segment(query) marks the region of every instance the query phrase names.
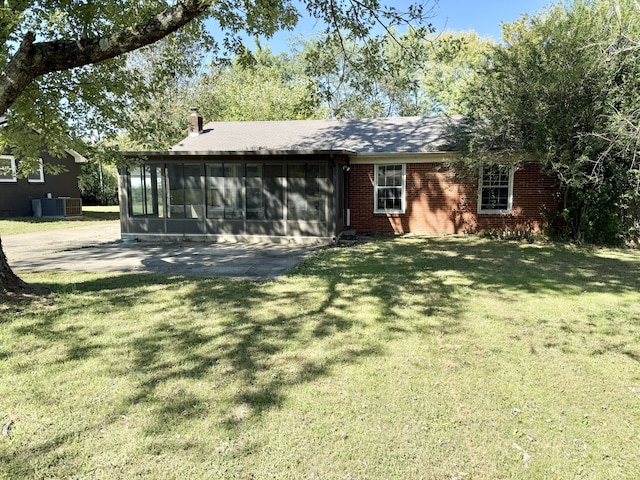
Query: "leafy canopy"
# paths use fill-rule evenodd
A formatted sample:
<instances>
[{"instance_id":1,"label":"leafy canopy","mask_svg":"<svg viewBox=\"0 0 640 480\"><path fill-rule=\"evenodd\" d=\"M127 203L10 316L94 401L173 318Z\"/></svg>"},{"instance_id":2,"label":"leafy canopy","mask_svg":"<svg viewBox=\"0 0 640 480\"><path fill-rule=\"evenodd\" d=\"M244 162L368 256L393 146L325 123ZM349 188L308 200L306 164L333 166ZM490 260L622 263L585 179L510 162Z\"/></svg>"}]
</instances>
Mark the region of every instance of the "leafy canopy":
<instances>
[{"instance_id":1,"label":"leafy canopy","mask_svg":"<svg viewBox=\"0 0 640 480\"><path fill-rule=\"evenodd\" d=\"M332 116L358 118L365 117L456 114L465 112L464 99L465 86L470 81L492 43L471 32L446 32L437 35L420 30L410 30L403 35L391 30L380 37L357 42L334 35L302 42L300 53L303 57L306 74L317 81L321 97L328 107Z\"/></svg>"},{"instance_id":2,"label":"leafy canopy","mask_svg":"<svg viewBox=\"0 0 640 480\"><path fill-rule=\"evenodd\" d=\"M463 143L470 167L482 162L517 164L524 160L533 160L559 179L565 195L565 209L561 225L565 234L575 239L602 242L618 242L634 228L633 211L639 193L637 160L640 120L640 43L640 6L633 0L576 0L567 4L560 4L534 16L525 16L504 28L503 45L496 45L468 93L470 112L468 134Z\"/></svg>"},{"instance_id":3,"label":"leafy canopy","mask_svg":"<svg viewBox=\"0 0 640 480\"><path fill-rule=\"evenodd\" d=\"M292 29L304 10L323 22L327 32L337 32L355 39L368 36L377 24L382 23L389 27L403 23L425 21L428 10L421 4L411 5L405 12L376 0L344 0L327 2L323 0L284 1L276 0L188 0L170 1L164 0L87 2L82 0L50 1L6 0L0 8L0 62L4 70L0 80L0 113L8 116L9 128L0 131L0 144L11 147L25 159L37 157L38 149L44 145L54 154L60 155L77 141L112 136L119 132L137 127L129 110L140 102L155 101L157 91L166 89L168 82L191 77L205 55L214 59L236 54L242 63L248 63L249 53L242 43L243 35L268 37L280 29ZM145 68L127 53L146 47L154 58L154 68ZM205 19L218 28L207 32ZM168 36L160 46L155 42Z\"/></svg>"}]
</instances>

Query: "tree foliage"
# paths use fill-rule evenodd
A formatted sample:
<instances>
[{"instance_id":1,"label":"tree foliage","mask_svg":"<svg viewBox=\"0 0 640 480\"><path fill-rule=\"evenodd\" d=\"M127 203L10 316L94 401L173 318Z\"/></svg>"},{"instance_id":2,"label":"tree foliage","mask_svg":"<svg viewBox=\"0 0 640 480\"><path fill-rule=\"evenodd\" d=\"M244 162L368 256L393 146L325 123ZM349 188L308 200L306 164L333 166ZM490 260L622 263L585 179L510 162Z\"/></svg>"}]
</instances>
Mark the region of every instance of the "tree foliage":
<instances>
[{"instance_id":1,"label":"tree foliage","mask_svg":"<svg viewBox=\"0 0 640 480\"><path fill-rule=\"evenodd\" d=\"M331 115L340 118L449 114L463 113L466 86L483 60L492 42L481 38L473 32L445 32L437 35L426 29L399 34L391 30L384 35L361 42L335 35L302 42L300 53L303 57L307 75L315 80L320 88L319 92Z\"/></svg>"},{"instance_id":2,"label":"tree foliage","mask_svg":"<svg viewBox=\"0 0 640 480\"><path fill-rule=\"evenodd\" d=\"M123 113L124 121L115 138L108 133L100 140L105 144L102 153L108 155L109 149L118 146L128 150L164 150L184 137L187 128L186 115L190 108L197 104L196 92L204 71L204 62L210 52L207 46L208 33L204 32L194 36L187 32L178 33L129 55L126 68L141 79L137 93Z\"/></svg>"},{"instance_id":3,"label":"tree foliage","mask_svg":"<svg viewBox=\"0 0 640 480\"><path fill-rule=\"evenodd\" d=\"M397 35L390 31L380 36L360 42L337 35L298 42L296 50L290 54L274 54L257 40L250 59L241 53L229 61L214 61L205 69L194 60L186 61L183 69L161 74L162 81L154 81L155 71L166 63L156 59L163 57L164 41L133 55L134 64L155 87L146 95L138 97L129 110L130 120L126 135L121 137L119 144L126 149L164 149L175 143L184 136L186 129L185 116L191 107L197 107L206 120L239 121L302 119L332 117L353 118L407 115L456 114L464 111L463 92L492 42L480 39L475 33L445 33L424 38L415 31L404 35ZM187 43L179 45L182 58L192 58L199 47Z\"/></svg>"},{"instance_id":4,"label":"tree foliage","mask_svg":"<svg viewBox=\"0 0 640 480\"><path fill-rule=\"evenodd\" d=\"M262 120L287 120L318 118L322 117L320 102L315 82L305 74L298 57L282 53L277 55L273 54L268 47L262 47L259 43L254 54L254 61L248 65L243 65L237 58L229 64L212 65L210 70L200 83L196 100L205 118L213 120L241 121Z\"/></svg>"},{"instance_id":5,"label":"tree foliage","mask_svg":"<svg viewBox=\"0 0 640 480\"><path fill-rule=\"evenodd\" d=\"M0 132L0 144L14 146L23 157L34 157L39 146L46 145L53 154L61 154L74 141L88 138L98 130L102 137L126 129L149 134L160 129L144 129L152 122L137 125L128 110L136 104L161 100L156 92L167 90L178 81L192 76L194 66L201 62L203 53L217 59L231 53L247 64L250 53L242 44L243 35L269 37L278 30L293 28L301 14L298 8L303 8L324 23L327 32L345 32L353 38L365 38L377 24L383 23L388 27L407 22L423 22L426 14L424 5L416 4L403 11L375 0L347 0L339 3L311 0L300 2L272 0L247 0L241 3L231 0L208 0L92 2L73 0L64 2L40 1L6 1L0 11L0 62L4 70L0 80L0 114L9 117L10 128ZM140 57L126 55L168 36L182 28L159 46L149 47L148 57L141 63ZM34 128L40 133L37 142L23 141ZM205 20L217 29L207 33ZM149 143L162 143L160 138Z\"/></svg>"},{"instance_id":6,"label":"tree foliage","mask_svg":"<svg viewBox=\"0 0 640 480\"><path fill-rule=\"evenodd\" d=\"M59 155L73 142L91 135L96 129L119 128L122 124L123 114L131 100L139 91L140 79L127 70L125 53L155 42L191 22L208 9L206 3L196 0L184 0L171 6L165 2L85 2L77 1L5 2L0 28L2 42L0 61L4 71L0 78L0 114L7 115L9 128L0 133L3 145L13 147L21 157L32 157L43 144L53 155ZM33 130L38 132L37 138L30 135Z\"/></svg>"},{"instance_id":7,"label":"tree foliage","mask_svg":"<svg viewBox=\"0 0 640 480\"><path fill-rule=\"evenodd\" d=\"M84 205L118 205L118 182L117 169L114 164L105 164L99 161L93 162L86 162L80 165L80 174L78 178L78 184Z\"/></svg>"},{"instance_id":8,"label":"tree foliage","mask_svg":"<svg viewBox=\"0 0 640 480\"><path fill-rule=\"evenodd\" d=\"M198 45L186 44L179 47L182 59L186 59L184 67L167 73L162 59L165 46L163 41L151 48L136 52L131 65L143 72L149 83L155 86L133 101L127 113L129 118L127 130L117 137L116 142L109 138L105 138L106 145L116 145L123 149L130 150L166 149L184 137L187 130L186 117L191 108L196 108L207 121L248 121L323 118L324 114L314 81L304 74L299 57L282 53L276 55L258 42L250 62L246 63L244 55L236 55L232 60L212 61L208 67L203 66L204 54L197 55Z\"/></svg>"},{"instance_id":9,"label":"tree foliage","mask_svg":"<svg viewBox=\"0 0 640 480\"><path fill-rule=\"evenodd\" d=\"M558 178L564 193L565 209L557 223L563 234L577 240L602 243L619 242L635 228L629 214L638 197L638 139L640 95L640 49L637 42L640 25L640 8L634 0L576 0L567 4L560 4L533 16L524 16L518 21L504 27L503 44L495 46L468 94L470 111L467 137L463 143L469 165L476 165L480 162L515 163L528 159L539 162L544 169Z\"/></svg>"}]
</instances>

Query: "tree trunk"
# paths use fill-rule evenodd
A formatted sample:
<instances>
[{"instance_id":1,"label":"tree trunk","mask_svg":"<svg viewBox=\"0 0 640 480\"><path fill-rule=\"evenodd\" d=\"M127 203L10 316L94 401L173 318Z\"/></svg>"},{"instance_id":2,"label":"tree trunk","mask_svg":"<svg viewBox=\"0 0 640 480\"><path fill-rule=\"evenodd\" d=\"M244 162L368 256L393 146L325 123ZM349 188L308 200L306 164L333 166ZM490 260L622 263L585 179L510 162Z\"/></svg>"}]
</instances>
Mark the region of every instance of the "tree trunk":
<instances>
[{"instance_id":1,"label":"tree trunk","mask_svg":"<svg viewBox=\"0 0 640 480\"><path fill-rule=\"evenodd\" d=\"M12 270L8 263L6 256L2 247L2 243L0 238L0 295L7 294L44 294L49 293L49 290L43 287L28 284L18 277Z\"/></svg>"}]
</instances>

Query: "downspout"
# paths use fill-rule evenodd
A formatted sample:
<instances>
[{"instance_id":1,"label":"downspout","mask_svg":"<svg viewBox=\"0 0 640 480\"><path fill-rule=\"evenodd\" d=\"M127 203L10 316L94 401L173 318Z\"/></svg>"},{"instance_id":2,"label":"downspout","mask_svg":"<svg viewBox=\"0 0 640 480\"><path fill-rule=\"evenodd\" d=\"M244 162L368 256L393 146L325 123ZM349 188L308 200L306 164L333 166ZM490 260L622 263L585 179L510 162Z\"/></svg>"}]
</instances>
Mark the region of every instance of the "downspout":
<instances>
[{"instance_id":1,"label":"downspout","mask_svg":"<svg viewBox=\"0 0 640 480\"><path fill-rule=\"evenodd\" d=\"M348 163L343 166L344 175L343 184L344 195L343 206L345 218L345 223L344 227L346 229L351 227L351 212L349 206L349 174L351 167L349 163ZM347 162L349 161L349 157L347 157Z\"/></svg>"},{"instance_id":2,"label":"downspout","mask_svg":"<svg viewBox=\"0 0 640 480\"><path fill-rule=\"evenodd\" d=\"M338 240L339 234L337 231L337 210L336 206L338 198L338 184L337 182L340 176L338 168L338 163L334 153L329 153L327 161L327 167L330 166L333 173L333 178L331 182L331 187L330 192L325 192L327 199L330 203L327 207L330 214L330 226L327 222L327 236L331 236L334 242Z\"/></svg>"}]
</instances>

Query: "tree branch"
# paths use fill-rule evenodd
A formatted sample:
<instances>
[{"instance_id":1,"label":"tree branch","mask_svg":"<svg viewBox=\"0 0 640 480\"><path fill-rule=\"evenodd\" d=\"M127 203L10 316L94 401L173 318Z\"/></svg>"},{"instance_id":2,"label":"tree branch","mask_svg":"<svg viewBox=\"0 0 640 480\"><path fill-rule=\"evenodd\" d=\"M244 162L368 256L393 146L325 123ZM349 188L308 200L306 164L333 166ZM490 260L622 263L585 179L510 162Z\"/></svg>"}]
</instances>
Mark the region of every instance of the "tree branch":
<instances>
[{"instance_id":1,"label":"tree branch","mask_svg":"<svg viewBox=\"0 0 640 480\"><path fill-rule=\"evenodd\" d=\"M213 0L181 0L174 5L144 22L111 35L97 38L70 40L59 40L35 43L35 33L28 32L18 50L0 75L0 115L4 114L30 83L36 78L44 74L96 63L104 61L153 43L165 37L205 12Z\"/></svg>"}]
</instances>

